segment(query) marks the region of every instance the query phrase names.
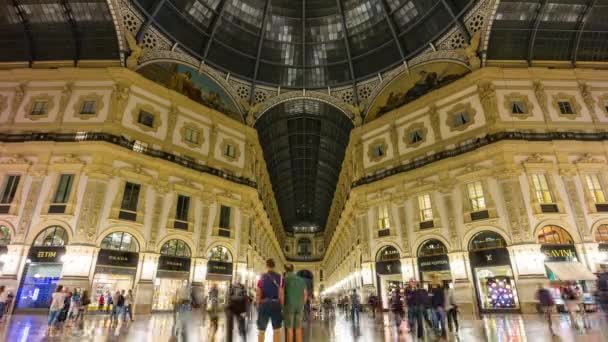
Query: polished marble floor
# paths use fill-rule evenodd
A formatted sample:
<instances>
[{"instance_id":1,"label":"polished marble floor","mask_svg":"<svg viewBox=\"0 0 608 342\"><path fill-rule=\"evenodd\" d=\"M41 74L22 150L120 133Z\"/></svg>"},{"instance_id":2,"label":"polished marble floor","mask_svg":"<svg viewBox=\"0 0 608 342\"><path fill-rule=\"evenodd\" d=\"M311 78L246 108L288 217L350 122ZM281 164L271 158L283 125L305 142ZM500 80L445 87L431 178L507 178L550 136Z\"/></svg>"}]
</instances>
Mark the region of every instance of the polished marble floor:
<instances>
[{"instance_id":1,"label":"polished marble floor","mask_svg":"<svg viewBox=\"0 0 608 342\"><path fill-rule=\"evenodd\" d=\"M0 325L0 337L2 341L18 342L41 341L130 341L144 342L170 341L174 318L172 314L153 314L139 317L133 322L112 326L106 316L87 316L80 327L64 327L56 333L50 336L46 334L46 316L38 315L14 315ZM605 316L596 313L589 317L589 328L584 331L572 329L566 316L554 315L554 328L555 336L551 336L550 332L539 316L533 315L496 314L485 316L481 319L461 319L460 333L448 335L448 341L488 341L509 342L528 341L532 342L551 341L608 341L608 324ZM339 313L335 318L322 320L317 319L305 324L304 333L306 342L336 341L342 342L353 341L415 341L408 333L398 334L390 315L386 314L381 318L374 320L366 314L362 314L360 324L356 325ZM225 342L225 319L220 319L218 331L215 338L209 337L209 324L205 316L199 312L194 312L188 323L189 341ZM247 325L247 341L258 341L254 323L250 321ZM425 341L435 341L434 336L427 336ZM235 334L234 341L241 341ZM271 337L267 336L266 341L271 341Z\"/></svg>"}]
</instances>

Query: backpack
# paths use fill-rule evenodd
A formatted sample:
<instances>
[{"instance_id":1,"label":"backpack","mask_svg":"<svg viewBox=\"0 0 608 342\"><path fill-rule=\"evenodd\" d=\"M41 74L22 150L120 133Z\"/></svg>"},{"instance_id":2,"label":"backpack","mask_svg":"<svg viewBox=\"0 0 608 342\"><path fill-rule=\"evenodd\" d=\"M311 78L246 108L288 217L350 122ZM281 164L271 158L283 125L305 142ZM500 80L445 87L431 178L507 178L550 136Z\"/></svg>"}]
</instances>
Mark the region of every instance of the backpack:
<instances>
[{"instance_id":1,"label":"backpack","mask_svg":"<svg viewBox=\"0 0 608 342\"><path fill-rule=\"evenodd\" d=\"M541 305L546 306L553 306L554 304L554 302L553 297L552 297L550 292L546 289L540 289L539 291L539 295L538 295Z\"/></svg>"},{"instance_id":2,"label":"backpack","mask_svg":"<svg viewBox=\"0 0 608 342\"><path fill-rule=\"evenodd\" d=\"M240 314L246 311L246 307L248 298L245 291L241 286L232 288L229 300L230 309L233 313Z\"/></svg>"}]
</instances>

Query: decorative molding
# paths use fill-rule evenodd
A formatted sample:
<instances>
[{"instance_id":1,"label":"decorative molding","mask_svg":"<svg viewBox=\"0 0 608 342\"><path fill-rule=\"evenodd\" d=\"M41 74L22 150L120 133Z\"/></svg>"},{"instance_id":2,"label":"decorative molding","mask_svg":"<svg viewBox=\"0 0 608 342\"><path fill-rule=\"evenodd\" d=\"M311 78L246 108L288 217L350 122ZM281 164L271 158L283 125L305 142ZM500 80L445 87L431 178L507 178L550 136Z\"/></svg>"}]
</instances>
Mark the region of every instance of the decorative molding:
<instances>
[{"instance_id":1,"label":"decorative molding","mask_svg":"<svg viewBox=\"0 0 608 342\"><path fill-rule=\"evenodd\" d=\"M427 141L427 136L428 130L422 121L411 125L404 129L403 141L408 148L415 148L421 145ZM417 141L418 142L413 142L411 138L416 131L418 131L420 136L421 140Z\"/></svg>"},{"instance_id":2,"label":"decorative molding","mask_svg":"<svg viewBox=\"0 0 608 342\"><path fill-rule=\"evenodd\" d=\"M607 118L608 116L608 94L604 94L600 96L599 95L597 103L599 107Z\"/></svg>"},{"instance_id":3,"label":"decorative molding","mask_svg":"<svg viewBox=\"0 0 608 342\"><path fill-rule=\"evenodd\" d=\"M138 127L142 130L148 132L157 132L162 123L160 112L153 106L149 104L145 103L137 103L133 109L131 113L133 121L132 121L134 125ZM152 127L142 124L138 122L139 115L142 110L154 116L153 125Z\"/></svg>"},{"instance_id":4,"label":"decorative molding","mask_svg":"<svg viewBox=\"0 0 608 342\"><path fill-rule=\"evenodd\" d=\"M30 120L34 121L42 119L48 118L50 112L54 106L54 97L50 95L46 94L41 94L39 95L34 95L29 98L27 103L24 106L24 117ZM46 102L45 113L40 115L31 115L34 106L36 102Z\"/></svg>"},{"instance_id":5,"label":"decorative molding","mask_svg":"<svg viewBox=\"0 0 608 342\"><path fill-rule=\"evenodd\" d=\"M192 148L200 148L205 141L205 139L203 133L204 131L197 125L191 122L185 122L180 129L181 142L187 145ZM197 142L193 142L189 141L185 138L186 136L186 132L189 128L190 129L196 132L197 132L198 137L198 141Z\"/></svg>"},{"instance_id":6,"label":"decorative molding","mask_svg":"<svg viewBox=\"0 0 608 342\"><path fill-rule=\"evenodd\" d=\"M99 113L105 105L103 101L103 96L99 94L91 93L85 94L79 96L73 108L75 116L80 118L82 120L86 120L98 117ZM82 114L83 105L87 101L95 101L95 113L91 114Z\"/></svg>"},{"instance_id":7,"label":"decorative molding","mask_svg":"<svg viewBox=\"0 0 608 342\"><path fill-rule=\"evenodd\" d=\"M447 113L446 121L446 125L450 128L451 131L464 131L468 128L475 123L476 110L472 106L470 102L464 103L459 103L452 107ZM455 115L463 112L468 113L469 118L468 122L455 127L454 118Z\"/></svg>"},{"instance_id":8,"label":"decorative molding","mask_svg":"<svg viewBox=\"0 0 608 342\"><path fill-rule=\"evenodd\" d=\"M0 95L0 114L5 110L8 108L8 97L3 95Z\"/></svg>"},{"instance_id":9,"label":"decorative molding","mask_svg":"<svg viewBox=\"0 0 608 342\"><path fill-rule=\"evenodd\" d=\"M349 119L354 120L355 114L352 110L352 106L349 106L347 102L341 101L333 96L316 91L312 91L300 92L294 91L281 94L266 101L266 102L256 105L254 115L257 120L265 113L273 107L279 104L289 101L299 99L305 99L314 100L326 103L336 108L346 115Z\"/></svg>"},{"instance_id":10,"label":"decorative molding","mask_svg":"<svg viewBox=\"0 0 608 342\"><path fill-rule=\"evenodd\" d=\"M378 162L387 157L388 144L385 138L378 138L368 145L368 149L367 154L370 161L374 162ZM374 154L374 151L378 146L383 154L378 156Z\"/></svg>"},{"instance_id":11,"label":"decorative molding","mask_svg":"<svg viewBox=\"0 0 608 342\"><path fill-rule=\"evenodd\" d=\"M532 112L534 107L528 96L517 92L513 92L505 95L503 104L508 113L513 117L522 120L532 116ZM524 105L523 109L524 113L513 113L512 108L512 102L520 102Z\"/></svg>"},{"instance_id":12,"label":"decorative molding","mask_svg":"<svg viewBox=\"0 0 608 342\"><path fill-rule=\"evenodd\" d=\"M581 117L582 116L581 112L582 108L576 99L576 95L561 93L553 95L551 104L559 117L568 119L573 120ZM561 101L565 101L569 102L573 111L573 114L562 114L559 107L559 102L563 102Z\"/></svg>"}]
</instances>

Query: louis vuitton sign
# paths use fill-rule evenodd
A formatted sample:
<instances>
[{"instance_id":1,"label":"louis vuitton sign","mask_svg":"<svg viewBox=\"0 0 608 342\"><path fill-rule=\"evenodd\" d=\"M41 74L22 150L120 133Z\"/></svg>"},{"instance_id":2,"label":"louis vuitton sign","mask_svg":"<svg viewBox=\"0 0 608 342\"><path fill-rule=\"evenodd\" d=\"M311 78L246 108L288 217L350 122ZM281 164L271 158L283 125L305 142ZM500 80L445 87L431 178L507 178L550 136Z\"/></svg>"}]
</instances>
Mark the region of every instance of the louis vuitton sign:
<instances>
[{"instance_id":1,"label":"louis vuitton sign","mask_svg":"<svg viewBox=\"0 0 608 342\"><path fill-rule=\"evenodd\" d=\"M510 264L509 252L508 252L507 248L493 248L495 249L490 249L470 252L469 255L470 260L473 267L493 266L506 265Z\"/></svg>"},{"instance_id":2,"label":"louis vuitton sign","mask_svg":"<svg viewBox=\"0 0 608 342\"><path fill-rule=\"evenodd\" d=\"M376 262L376 272L381 275L400 274L401 272L401 264L400 260L392 260L390 261L382 261Z\"/></svg>"},{"instance_id":3,"label":"louis vuitton sign","mask_svg":"<svg viewBox=\"0 0 608 342\"><path fill-rule=\"evenodd\" d=\"M447 255L443 254L441 255L421 257L418 257L418 263L420 272L441 271L446 271L450 269L449 259Z\"/></svg>"}]
</instances>

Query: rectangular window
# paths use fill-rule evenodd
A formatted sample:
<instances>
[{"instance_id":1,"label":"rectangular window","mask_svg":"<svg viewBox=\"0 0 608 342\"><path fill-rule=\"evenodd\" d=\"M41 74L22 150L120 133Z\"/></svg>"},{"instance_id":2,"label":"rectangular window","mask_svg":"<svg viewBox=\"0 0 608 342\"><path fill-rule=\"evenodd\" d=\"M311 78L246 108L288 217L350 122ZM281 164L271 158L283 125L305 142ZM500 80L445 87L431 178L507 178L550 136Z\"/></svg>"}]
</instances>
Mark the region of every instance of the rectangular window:
<instances>
[{"instance_id":1,"label":"rectangular window","mask_svg":"<svg viewBox=\"0 0 608 342\"><path fill-rule=\"evenodd\" d=\"M178 195L177 200L176 210L176 214L175 219L181 221L187 222L189 219L188 220L189 211L190 197L181 195Z\"/></svg>"},{"instance_id":2,"label":"rectangular window","mask_svg":"<svg viewBox=\"0 0 608 342\"><path fill-rule=\"evenodd\" d=\"M536 197L540 204L554 204L554 199L549 187L545 174L533 174L532 177L533 184L535 191Z\"/></svg>"},{"instance_id":3,"label":"rectangular window","mask_svg":"<svg viewBox=\"0 0 608 342\"><path fill-rule=\"evenodd\" d=\"M418 196L419 213L421 222L430 221L434 220L433 219L433 214L431 202L430 194L424 194Z\"/></svg>"},{"instance_id":4,"label":"rectangular window","mask_svg":"<svg viewBox=\"0 0 608 342\"><path fill-rule=\"evenodd\" d=\"M376 157L382 157L384 154L384 146L381 144L373 147L373 156Z\"/></svg>"},{"instance_id":5,"label":"rectangular window","mask_svg":"<svg viewBox=\"0 0 608 342\"><path fill-rule=\"evenodd\" d=\"M469 123L470 120L468 112L458 112L460 113L455 113L453 116L453 127L457 127L462 126Z\"/></svg>"},{"instance_id":6,"label":"rectangular window","mask_svg":"<svg viewBox=\"0 0 608 342\"><path fill-rule=\"evenodd\" d=\"M481 211L486 209L486 204L482 184L479 180L475 182L466 184L467 192L471 206L473 212Z\"/></svg>"},{"instance_id":7,"label":"rectangular window","mask_svg":"<svg viewBox=\"0 0 608 342\"><path fill-rule=\"evenodd\" d=\"M11 204L15 196L20 179L20 175L8 175L5 179L1 198L0 199L0 204Z\"/></svg>"},{"instance_id":8,"label":"rectangular window","mask_svg":"<svg viewBox=\"0 0 608 342\"><path fill-rule=\"evenodd\" d=\"M225 156L232 158L235 158L236 154L236 147L230 144L226 144L225 146L225 150L224 152Z\"/></svg>"},{"instance_id":9,"label":"rectangular window","mask_svg":"<svg viewBox=\"0 0 608 342\"><path fill-rule=\"evenodd\" d=\"M121 209L127 211L136 212L138 204L140 189L140 185L135 183L127 182L125 185L122 202L121 205Z\"/></svg>"},{"instance_id":10,"label":"rectangular window","mask_svg":"<svg viewBox=\"0 0 608 342\"><path fill-rule=\"evenodd\" d=\"M53 198L53 203L60 204L64 204L68 202L69 197L74 176L73 174L62 174L59 179L54 197Z\"/></svg>"},{"instance_id":11,"label":"rectangular window","mask_svg":"<svg viewBox=\"0 0 608 342\"><path fill-rule=\"evenodd\" d=\"M143 110L142 109L139 113L138 118L138 123L139 123L145 126L153 128L154 126L154 115L150 113Z\"/></svg>"},{"instance_id":12,"label":"rectangular window","mask_svg":"<svg viewBox=\"0 0 608 342\"><path fill-rule=\"evenodd\" d=\"M225 229L230 229L230 220L231 208L223 205L221 205L220 212L220 216L219 227Z\"/></svg>"},{"instance_id":13,"label":"rectangular window","mask_svg":"<svg viewBox=\"0 0 608 342\"><path fill-rule=\"evenodd\" d=\"M421 130L416 130L412 132L410 136L410 142L413 143L417 143L421 141L422 141L422 135L420 131Z\"/></svg>"},{"instance_id":14,"label":"rectangular window","mask_svg":"<svg viewBox=\"0 0 608 342\"><path fill-rule=\"evenodd\" d=\"M594 203L606 203L606 199L605 194L597 174L589 174L585 176L588 189L593 199Z\"/></svg>"},{"instance_id":15,"label":"rectangular window","mask_svg":"<svg viewBox=\"0 0 608 342\"><path fill-rule=\"evenodd\" d=\"M185 130L185 134L184 139L188 142L194 144L198 144L199 142L199 133L198 131L191 128L186 128Z\"/></svg>"},{"instance_id":16,"label":"rectangular window","mask_svg":"<svg viewBox=\"0 0 608 342\"><path fill-rule=\"evenodd\" d=\"M80 113L82 115L94 115L96 112L96 101L92 100L87 100L83 102L82 107Z\"/></svg>"},{"instance_id":17,"label":"rectangular window","mask_svg":"<svg viewBox=\"0 0 608 342\"><path fill-rule=\"evenodd\" d=\"M561 114L567 114L567 115L571 114L575 114L572 106L570 102L568 101L558 101L559 111L560 109Z\"/></svg>"},{"instance_id":18,"label":"rectangular window","mask_svg":"<svg viewBox=\"0 0 608 342\"><path fill-rule=\"evenodd\" d=\"M45 115L47 112L47 101L35 101L32 107L32 109L30 115Z\"/></svg>"},{"instance_id":19,"label":"rectangular window","mask_svg":"<svg viewBox=\"0 0 608 342\"><path fill-rule=\"evenodd\" d=\"M390 224L388 211L388 207L385 205L378 207L378 228L379 230L390 229Z\"/></svg>"}]
</instances>

